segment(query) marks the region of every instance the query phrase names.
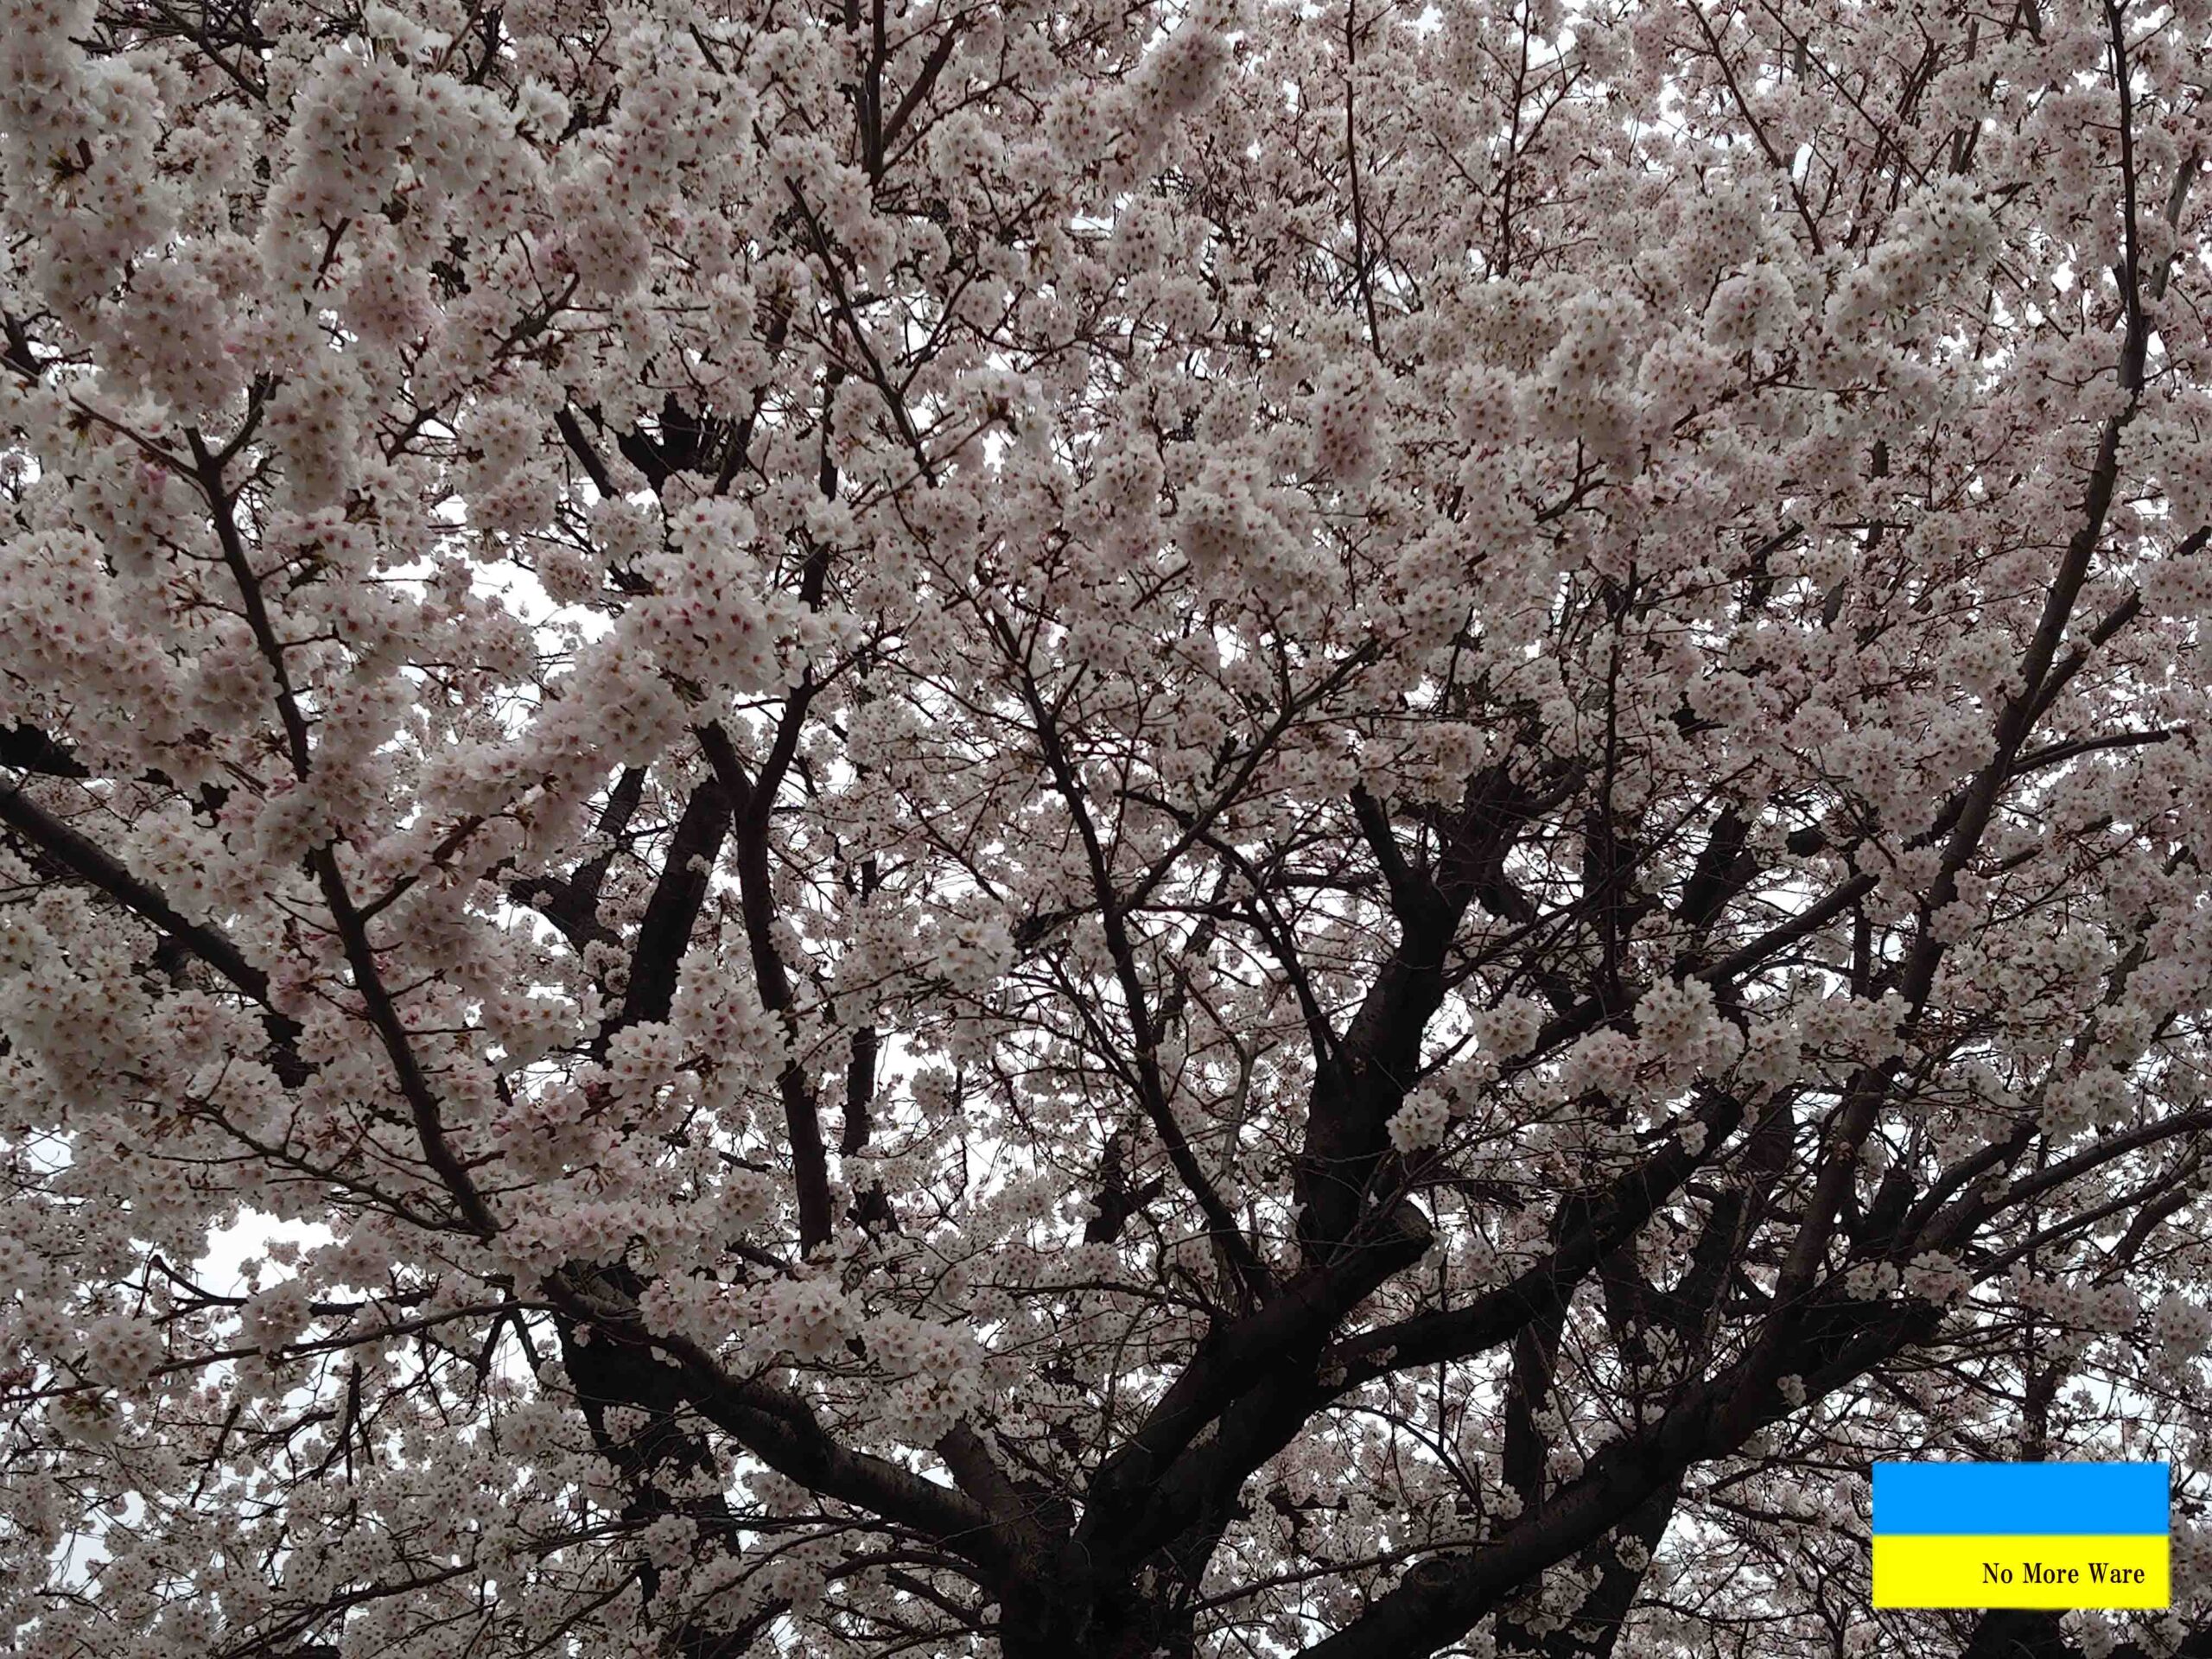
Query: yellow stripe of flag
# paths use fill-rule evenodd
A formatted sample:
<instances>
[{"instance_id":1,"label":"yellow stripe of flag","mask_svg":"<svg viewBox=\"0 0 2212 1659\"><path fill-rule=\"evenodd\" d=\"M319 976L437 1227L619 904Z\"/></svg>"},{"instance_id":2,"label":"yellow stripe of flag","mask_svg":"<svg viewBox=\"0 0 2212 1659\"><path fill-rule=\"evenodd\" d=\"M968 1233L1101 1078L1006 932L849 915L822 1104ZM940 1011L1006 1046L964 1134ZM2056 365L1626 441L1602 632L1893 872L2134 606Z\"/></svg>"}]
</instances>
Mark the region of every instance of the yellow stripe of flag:
<instances>
[{"instance_id":1,"label":"yellow stripe of flag","mask_svg":"<svg viewBox=\"0 0 2212 1659\"><path fill-rule=\"evenodd\" d=\"M1879 1608L2163 1609L2171 1604L2169 1535L1943 1535L1877 1534L1873 1538L1873 1606Z\"/></svg>"}]
</instances>

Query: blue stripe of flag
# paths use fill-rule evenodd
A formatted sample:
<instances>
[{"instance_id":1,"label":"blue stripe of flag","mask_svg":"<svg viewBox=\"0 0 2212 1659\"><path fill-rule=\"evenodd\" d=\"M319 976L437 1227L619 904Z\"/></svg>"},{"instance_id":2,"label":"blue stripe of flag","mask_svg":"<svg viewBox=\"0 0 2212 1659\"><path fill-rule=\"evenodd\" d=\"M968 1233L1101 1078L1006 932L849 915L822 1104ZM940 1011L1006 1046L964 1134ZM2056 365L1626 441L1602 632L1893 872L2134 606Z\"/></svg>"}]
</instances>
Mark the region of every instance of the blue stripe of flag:
<instances>
[{"instance_id":1,"label":"blue stripe of flag","mask_svg":"<svg viewBox=\"0 0 2212 1659\"><path fill-rule=\"evenodd\" d=\"M1873 1465L1872 1531L1884 1535L2157 1535L2170 1532L2170 1471L2166 1463L1878 1463Z\"/></svg>"}]
</instances>

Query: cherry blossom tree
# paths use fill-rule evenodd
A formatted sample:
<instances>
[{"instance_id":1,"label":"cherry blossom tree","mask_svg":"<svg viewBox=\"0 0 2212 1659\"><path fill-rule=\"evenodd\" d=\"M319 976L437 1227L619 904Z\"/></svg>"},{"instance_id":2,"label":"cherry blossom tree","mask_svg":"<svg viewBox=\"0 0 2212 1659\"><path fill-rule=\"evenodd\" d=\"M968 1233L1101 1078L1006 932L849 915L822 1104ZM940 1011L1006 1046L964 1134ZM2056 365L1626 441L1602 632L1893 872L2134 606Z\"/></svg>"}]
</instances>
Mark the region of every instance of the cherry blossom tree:
<instances>
[{"instance_id":1,"label":"cherry blossom tree","mask_svg":"<svg viewBox=\"0 0 2212 1659\"><path fill-rule=\"evenodd\" d=\"M2212 382L2204 232L2212 10L2199 0L9 0L0 44L0 1632L37 1659L734 1659L741 1655L1111 1659L1915 1656L2098 1659L2212 1654L2208 1064ZM2175 1610L2145 1616L1872 1612L1867 1605L1867 1464L1888 1457L2164 1457L2176 1467Z\"/></svg>"}]
</instances>

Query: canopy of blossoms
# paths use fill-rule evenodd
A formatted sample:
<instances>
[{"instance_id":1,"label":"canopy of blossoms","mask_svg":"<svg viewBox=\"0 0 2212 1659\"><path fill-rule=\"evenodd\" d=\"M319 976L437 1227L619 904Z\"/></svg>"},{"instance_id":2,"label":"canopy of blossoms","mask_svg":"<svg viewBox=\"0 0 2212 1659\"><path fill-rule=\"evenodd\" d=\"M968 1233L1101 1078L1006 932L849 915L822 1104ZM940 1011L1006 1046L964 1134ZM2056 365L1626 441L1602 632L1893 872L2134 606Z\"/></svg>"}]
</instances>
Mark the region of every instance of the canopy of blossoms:
<instances>
[{"instance_id":1,"label":"canopy of blossoms","mask_svg":"<svg viewBox=\"0 0 2212 1659\"><path fill-rule=\"evenodd\" d=\"M39 1659L2148 1659L2212 1652L2208 1253L2212 438L2207 0L4 0L0 87L0 1645ZM1866 1597L1867 1464L1896 1457L2167 1459L2175 1470L2175 1608L2145 1615L1873 1612Z\"/></svg>"}]
</instances>

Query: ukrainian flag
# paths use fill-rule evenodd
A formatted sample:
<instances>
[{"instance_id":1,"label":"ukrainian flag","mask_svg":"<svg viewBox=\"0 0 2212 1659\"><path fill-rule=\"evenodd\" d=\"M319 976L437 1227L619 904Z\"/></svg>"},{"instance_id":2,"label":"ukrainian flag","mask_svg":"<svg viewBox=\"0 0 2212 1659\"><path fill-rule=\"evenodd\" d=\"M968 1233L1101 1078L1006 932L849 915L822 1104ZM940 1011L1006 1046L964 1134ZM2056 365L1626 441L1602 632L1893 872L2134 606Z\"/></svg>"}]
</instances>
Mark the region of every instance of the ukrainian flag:
<instances>
[{"instance_id":1,"label":"ukrainian flag","mask_svg":"<svg viewBox=\"0 0 2212 1659\"><path fill-rule=\"evenodd\" d=\"M1872 1604L1878 1608L2164 1608L2170 1605L2170 1470L2165 1463L1877 1463L1872 1469Z\"/></svg>"}]
</instances>

